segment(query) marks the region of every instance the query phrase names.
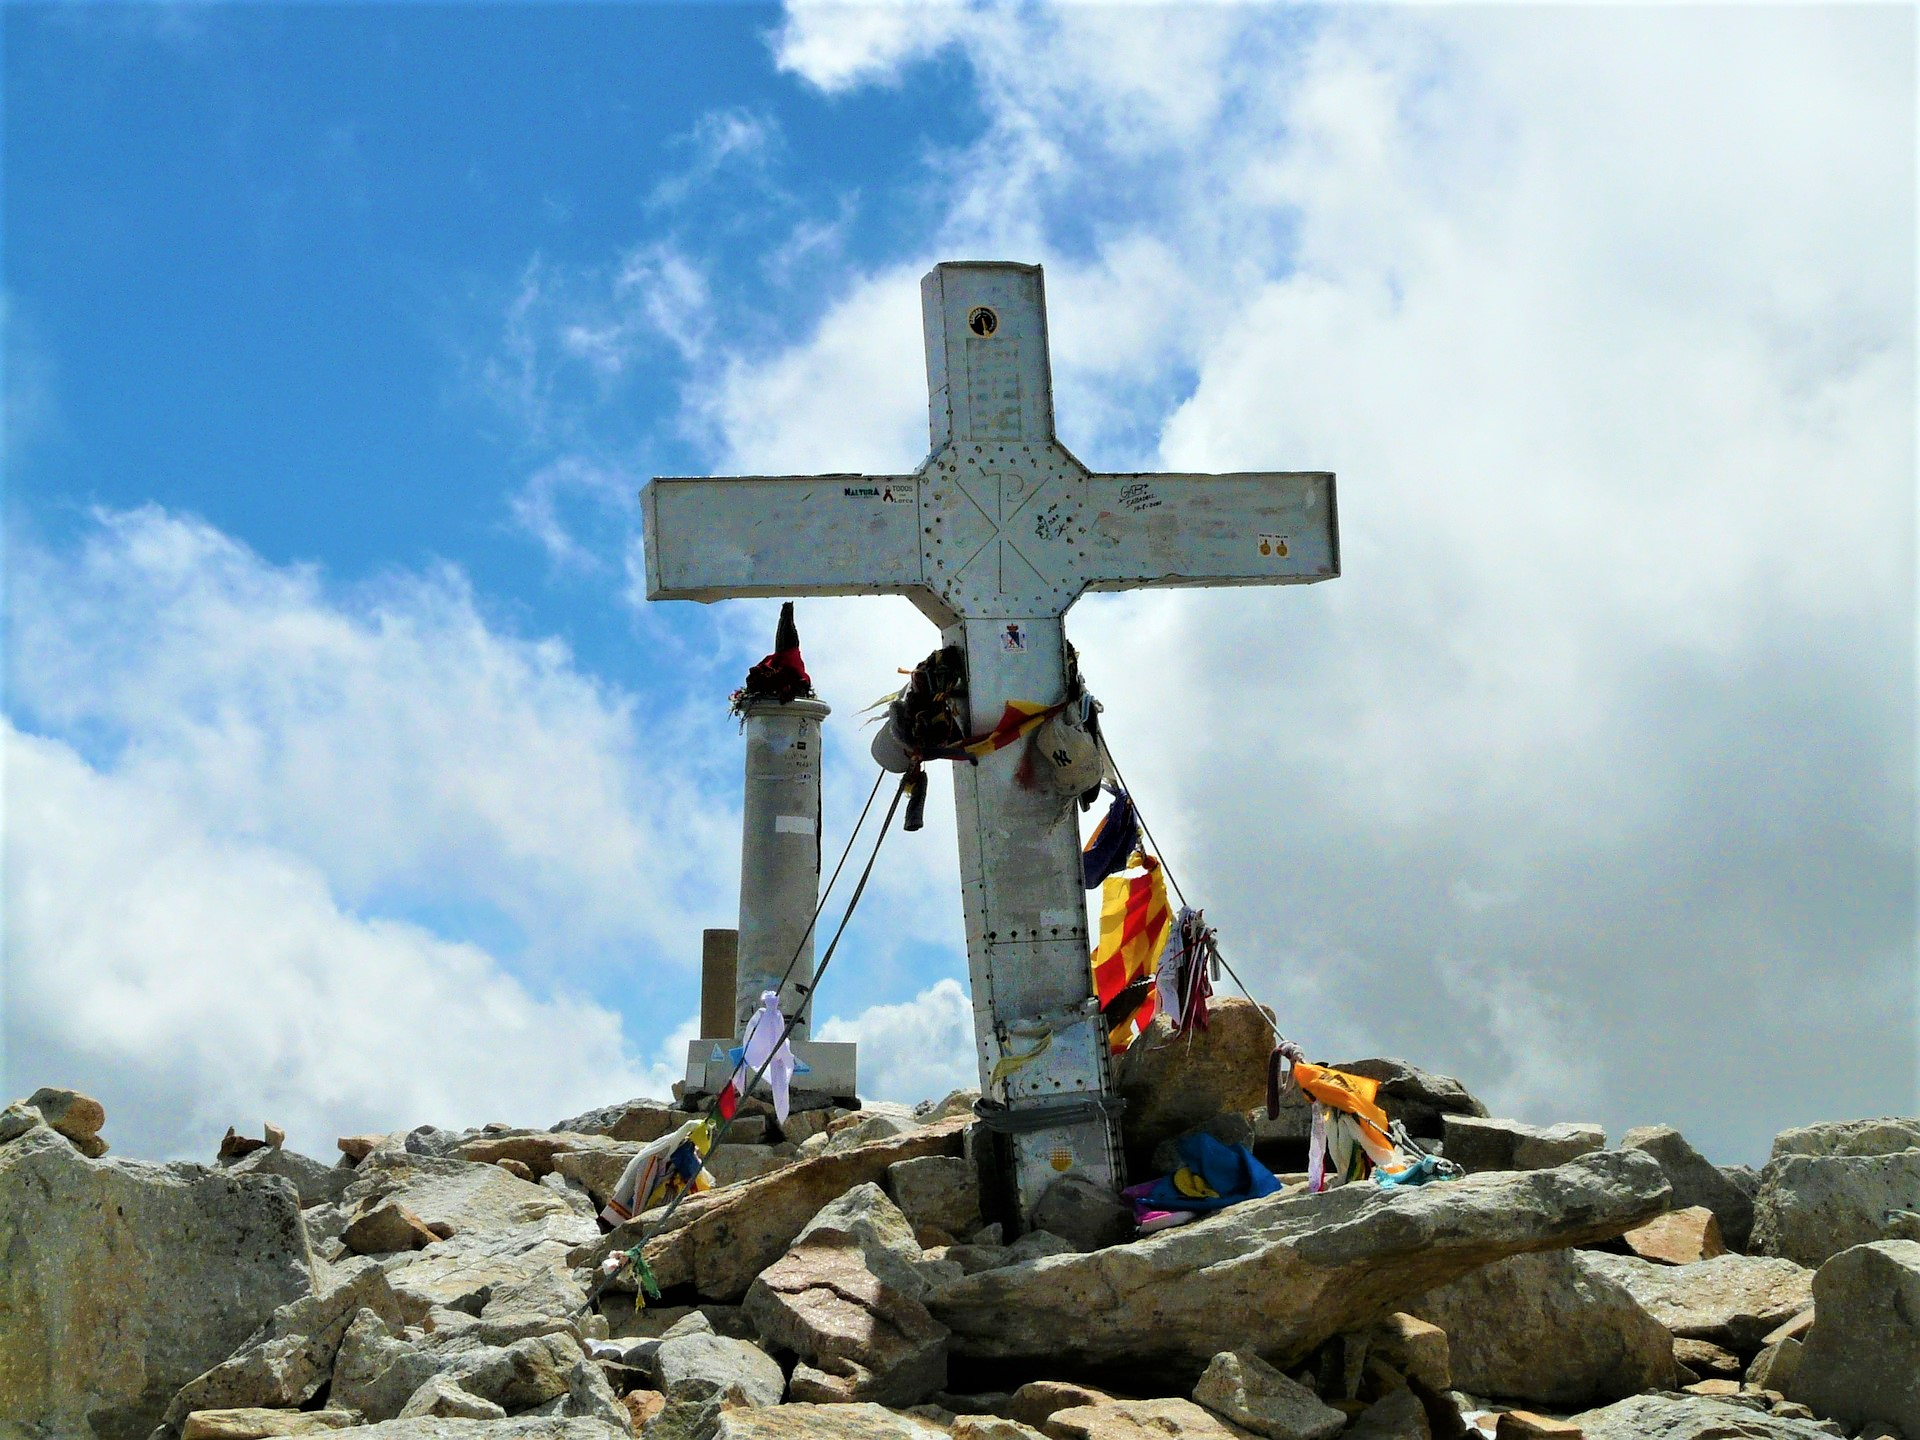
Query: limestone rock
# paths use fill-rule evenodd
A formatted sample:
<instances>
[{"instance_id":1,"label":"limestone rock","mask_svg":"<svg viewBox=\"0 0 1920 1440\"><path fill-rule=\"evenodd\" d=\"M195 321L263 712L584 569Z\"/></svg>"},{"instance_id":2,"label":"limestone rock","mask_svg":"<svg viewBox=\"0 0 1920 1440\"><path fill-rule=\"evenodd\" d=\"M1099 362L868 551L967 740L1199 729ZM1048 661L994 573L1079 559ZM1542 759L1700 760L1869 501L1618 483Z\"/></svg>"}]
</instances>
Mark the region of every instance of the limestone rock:
<instances>
[{"instance_id":1,"label":"limestone rock","mask_svg":"<svg viewBox=\"0 0 1920 1440\"><path fill-rule=\"evenodd\" d=\"M1250 1433L1186 1399L1167 1398L1142 1400L1119 1400L1054 1412L1042 1429L1053 1440L1240 1440Z\"/></svg>"},{"instance_id":2,"label":"limestone rock","mask_svg":"<svg viewBox=\"0 0 1920 1440\"><path fill-rule=\"evenodd\" d=\"M1816 1440L1834 1433L1813 1422L1771 1416L1762 1411L1710 1397L1669 1394L1643 1394L1570 1417L1586 1440Z\"/></svg>"},{"instance_id":3,"label":"limestone rock","mask_svg":"<svg viewBox=\"0 0 1920 1440\"><path fill-rule=\"evenodd\" d=\"M1671 1265L1686 1265L1727 1253L1713 1211L1700 1205L1667 1212L1620 1237L1633 1253L1641 1258Z\"/></svg>"},{"instance_id":4,"label":"limestone rock","mask_svg":"<svg viewBox=\"0 0 1920 1440\"><path fill-rule=\"evenodd\" d=\"M1439 1285L1508 1255L1610 1238L1663 1210L1669 1187L1651 1158L1604 1150L1555 1169L1475 1177L1401 1192L1356 1184L1318 1195L1278 1195L1242 1203L1199 1221L1093 1254L1051 1257L968 1276L935 1292L930 1309L954 1331L956 1352L984 1358L1047 1357L1062 1364L1163 1364L1197 1374L1214 1355L1259 1335L1262 1354L1282 1365L1292 1364L1331 1335L1365 1328Z\"/></svg>"},{"instance_id":5,"label":"limestone rock","mask_svg":"<svg viewBox=\"0 0 1920 1440\"><path fill-rule=\"evenodd\" d=\"M585 1291L571 1259L596 1240L599 1228L556 1193L515 1179L496 1165L376 1151L358 1167L358 1180L345 1197L357 1204L391 1200L406 1207L430 1229L445 1223L452 1235L392 1263L389 1278L396 1292L424 1308L435 1306L493 1314L528 1311L567 1315L584 1303Z\"/></svg>"},{"instance_id":6,"label":"limestone rock","mask_svg":"<svg viewBox=\"0 0 1920 1440\"><path fill-rule=\"evenodd\" d=\"M1738 1354L1712 1342L1679 1336L1673 1340L1673 1354L1676 1362L1701 1378L1739 1378L1747 1368Z\"/></svg>"},{"instance_id":7,"label":"limestone rock","mask_svg":"<svg viewBox=\"0 0 1920 1440\"><path fill-rule=\"evenodd\" d=\"M1663 1125L1631 1128L1621 1140L1624 1148L1641 1150L1653 1156L1661 1165L1673 1188L1673 1203L1676 1208L1705 1207L1715 1214L1724 1241L1732 1250L1746 1251L1753 1222L1753 1194L1733 1177L1706 1159L1674 1128Z\"/></svg>"},{"instance_id":8,"label":"limestone rock","mask_svg":"<svg viewBox=\"0 0 1920 1440\"><path fill-rule=\"evenodd\" d=\"M1779 1153L1764 1168L1756 1208L1751 1248L1757 1253L1781 1256L1815 1268L1847 1248L1884 1239L1901 1238L1901 1213L1920 1209L1920 1147L1885 1153L1858 1153L1857 1149L1835 1154ZM1877 1122L1884 1130L1858 1133L1836 1143L1862 1144L1898 1122Z\"/></svg>"},{"instance_id":9,"label":"limestone rock","mask_svg":"<svg viewBox=\"0 0 1920 1440\"><path fill-rule=\"evenodd\" d=\"M690 1118L687 1112L679 1110L669 1102L640 1097L631 1100L601 1107L557 1123L551 1127L551 1132L602 1136L615 1141L644 1143L664 1137Z\"/></svg>"},{"instance_id":10,"label":"limestone rock","mask_svg":"<svg viewBox=\"0 0 1920 1440\"><path fill-rule=\"evenodd\" d=\"M701 1295L720 1300L738 1300L759 1273L779 1259L803 1228L825 1205L860 1184L882 1180L893 1163L923 1155L959 1155L970 1116L956 1116L890 1140L797 1163L767 1176L690 1199L676 1209L668 1228L648 1242L645 1255L662 1287L692 1283ZM633 1245L643 1230L633 1221L575 1253L575 1265L593 1266L615 1249Z\"/></svg>"},{"instance_id":11,"label":"limestone rock","mask_svg":"<svg viewBox=\"0 0 1920 1440\"><path fill-rule=\"evenodd\" d=\"M949 1431L954 1440L1045 1440L1043 1433L1019 1422L994 1415L963 1414L957 1417Z\"/></svg>"},{"instance_id":12,"label":"limestone rock","mask_svg":"<svg viewBox=\"0 0 1920 1440\"><path fill-rule=\"evenodd\" d=\"M500 1420L480 1420L434 1417L397 1418L351 1431L352 1440L628 1440L629 1432L594 1418L527 1415Z\"/></svg>"},{"instance_id":13,"label":"limestone rock","mask_svg":"<svg viewBox=\"0 0 1920 1440\"><path fill-rule=\"evenodd\" d=\"M908 1220L878 1185L870 1182L855 1187L820 1210L795 1237L794 1248L822 1245L859 1249L868 1267L881 1278L917 1300L923 1300L937 1286L961 1277L960 1268L928 1257L920 1249Z\"/></svg>"},{"instance_id":14,"label":"limestone rock","mask_svg":"<svg viewBox=\"0 0 1920 1440\"><path fill-rule=\"evenodd\" d=\"M404 1206L391 1199L361 1206L346 1227L341 1237L348 1249L359 1255L378 1255L401 1251L424 1249L439 1238L423 1221Z\"/></svg>"},{"instance_id":15,"label":"limestone rock","mask_svg":"<svg viewBox=\"0 0 1920 1440\"><path fill-rule=\"evenodd\" d=\"M1350 1440L1432 1440L1432 1432L1425 1408L1411 1389L1401 1388L1393 1391L1373 1403L1356 1420L1346 1433Z\"/></svg>"},{"instance_id":16,"label":"limestone rock","mask_svg":"<svg viewBox=\"0 0 1920 1440\"><path fill-rule=\"evenodd\" d=\"M36 1127L44 1124L43 1118L38 1111L22 1102L15 1101L8 1104L0 1113L0 1145L8 1144Z\"/></svg>"},{"instance_id":17,"label":"limestone rock","mask_svg":"<svg viewBox=\"0 0 1920 1440\"><path fill-rule=\"evenodd\" d=\"M1114 1083L1127 1108L1123 1132L1130 1164L1144 1175L1156 1145L1201 1124L1223 1111L1250 1111L1265 1104L1267 1060L1274 1046L1269 1014L1245 999L1225 998L1214 1003L1209 1028L1176 1035L1168 1018L1159 1014L1114 1065Z\"/></svg>"},{"instance_id":18,"label":"limestone rock","mask_svg":"<svg viewBox=\"0 0 1920 1440\"><path fill-rule=\"evenodd\" d=\"M1641 1305L1675 1335L1709 1340L1736 1350L1755 1350L1770 1330L1807 1307L1812 1298L1812 1272L1783 1259L1730 1254L1686 1266L1664 1266L1635 1257L1592 1253L1582 1256L1583 1263L1622 1284Z\"/></svg>"},{"instance_id":19,"label":"limestone rock","mask_svg":"<svg viewBox=\"0 0 1920 1440\"><path fill-rule=\"evenodd\" d=\"M298 1436L327 1433L359 1423L351 1413L335 1409L308 1411L255 1408L197 1411L187 1416L181 1440L265 1440L269 1437Z\"/></svg>"},{"instance_id":20,"label":"limestone rock","mask_svg":"<svg viewBox=\"0 0 1920 1440\"><path fill-rule=\"evenodd\" d=\"M0 1415L49 1435L144 1436L155 1427L174 1392L226 1357L275 1311L312 1288L312 1262L292 1186L279 1179L235 1176L201 1165L88 1160L55 1130L37 1126L0 1150L0 1313L6 1328L0 1355Z\"/></svg>"},{"instance_id":21,"label":"limestone rock","mask_svg":"<svg viewBox=\"0 0 1920 1440\"><path fill-rule=\"evenodd\" d=\"M1785 1394L1793 1393L1794 1381L1804 1346L1800 1339L1788 1337L1769 1343L1756 1355L1745 1371L1746 1382L1757 1389L1769 1389Z\"/></svg>"},{"instance_id":22,"label":"limestone rock","mask_svg":"<svg viewBox=\"0 0 1920 1440\"><path fill-rule=\"evenodd\" d=\"M971 1234L981 1226L980 1193L976 1166L964 1157L933 1155L898 1162L887 1169L886 1190L913 1226L932 1225L956 1236Z\"/></svg>"},{"instance_id":23,"label":"limestone rock","mask_svg":"<svg viewBox=\"0 0 1920 1440\"><path fill-rule=\"evenodd\" d=\"M361 1134L353 1136L339 1137L336 1143L343 1156L343 1161L356 1165L392 1138L381 1134Z\"/></svg>"},{"instance_id":24,"label":"limestone rock","mask_svg":"<svg viewBox=\"0 0 1920 1440\"><path fill-rule=\"evenodd\" d=\"M714 1147L705 1160L705 1167L718 1185L733 1185L773 1173L796 1162L794 1157L776 1153L774 1147L766 1145L723 1143Z\"/></svg>"},{"instance_id":25,"label":"limestone rock","mask_svg":"<svg viewBox=\"0 0 1920 1440\"><path fill-rule=\"evenodd\" d=\"M1091 1386L1064 1381L1044 1380L1023 1384L1012 1394L1004 1413L1016 1421L1038 1428L1044 1428L1046 1420L1059 1411L1071 1408L1104 1404L1119 1398L1109 1393Z\"/></svg>"},{"instance_id":26,"label":"limestone rock","mask_svg":"<svg viewBox=\"0 0 1920 1440\"><path fill-rule=\"evenodd\" d=\"M873 1403L839 1404L795 1403L768 1409L747 1409L725 1412L719 1416L712 1440L944 1440L945 1430L919 1417L900 1414Z\"/></svg>"},{"instance_id":27,"label":"limestone rock","mask_svg":"<svg viewBox=\"0 0 1920 1440\"><path fill-rule=\"evenodd\" d=\"M1812 1283L1820 1317L1806 1339L1788 1392L1792 1398L1856 1427L1870 1421L1891 1424L1907 1435L1920 1436L1920 1242L1882 1241L1851 1248L1823 1264Z\"/></svg>"},{"instance_id":28,"label":"limestone rock","mask_svg":"<svg viewBox=\"0 0 1920 1440\"><path fill-rule=\"evenodd\" d=\"M1122 1243L1131 1238L1134 1229L1132 1205L1125 1198L1081 1175L1063 1175L1047 1186L1033 1206L1030 1219L1036 1230L1056 1235L1080 1251L1092 1251Z\"/></svg>"},{"instance_id":29,"label":"limestone rock","mask_svg":"<svg viewBox=\"0 0 1920 1440\"><path fill-rule=\"evenodd\" d=\"M779 1404L785 1389L785 1376L779 1364L758 1347L746 1341L732 1339L710 1333L672 1335L661 1342L654 1360L660 1388L669 1400L722 1400L735 1405L763 1406Z\"/></svg>"},{"instance_id":30,"label":"limestone rock","mask_svg":"<svg viewBox=\"0 0 1920 1440\"><path fill-rule=\"evenodd\" d=\"M484 1164L494 1164L506 1159L514 1160L527 1167L533 1178L537 1179L553 1171L555 1155L563 1152L611 1147L615 1142L603 1136L558 1132L515 1132L484 1134L458 1144L451 1153L456 1158Z\"/></svg>"},{"instance_id":31,"label":"limestone rock","mask_svg":"<svg viewBox=\"0 0 1920 1440\"><path fill-rule=\"evenodd\" d=\"M1389 1058L1371 1058L1335 1062L1333 1068L1382 1082L1377 1096L1390 1117L1403 1123L1411 1136L1436 1141L1443 1135L1444 1117L1449 1114L1487 1116L1487 1109L1455 1078L1419 1069L1405 1061ZM1311 1121L1310 1101L1295 1087L1284 1092L1279 1117L1268 1120L1263 1108L1255 1122L1261 1140L1278 1139L1306 1142Z\"/></svg>"},{"instance_id":32,"label":"limestone rock","mask_svg":"<svg viewBox=\"0 0 1920 1440\"><path fill-rule=\"evenodd\" d=\"M537 1317L521 1325L503 1326L478 1322L429 1330L418 1341L393 1334L389 1326L369 1309L358 1313L342 1340L334 1366L330 1400L377 1421L399 1417L415 1395L438 1375L469 1395L498 1405L506 1412L521 1411L568 1394L572 1370L583 1357L578 1341L563 1329L546 1333L524 1333L542 1327Z\"/></svg>"},{"instance_id":33,"label":"limestone rock","mask_svg":"<svg viewBox=\"0 0 1920 1440\"><path fill-rule=\"evenodd\" d=\"M1673 1336L1620 1285L1588 1266L1582 1253L1562 1250L1516 1256L1485 1266L1429 1293L1408 1307L1412 1313L1441 1327L1447 1335L1453 1384L1470 1393L1559 1408L1593 1404L1675 1384Z\"/></svg>"},{"instance_id":34,"label":"limestone rock","mask_svg":"<svg viewBox=\"0 0 1920 1440\"><path fill-rule=\"evenodd\" d=\"M919 1127L920 1121L909 1112L902 1114L889 1111L862 1111L828 1125L826 1153L846 1152L874 1142L883 1141L910 1133Z\"/></svg>"},{"instance_id":35,"label":"limestone rock","mask_svg":"<svg viewBox=\"0 0 1920 1440\"><path fill-rule=\"evenodd\" d=\"M171 1400L163 1424L176 1431L191 1411L247 1407L289 1409L306 1404L329 1377L344 1334L357 1313L366 1308L394 1327L426 1318L425 1307L407 1307L393 1294L380 1261L358 1258L331 1268L321 1288L276 1310L266 1324L230 1356L183 1387Z\"/></svg>"},{"instance_id":36,"label":"limestone rock","mask_svg":"<svg viewBox=\"0 0 1920 1440\"><path fill-rule=\"evenodd\" d=\"M56 1087L42 1087L27 1098L26 1105L39 1113L47 1125L70 1140L87 1158L96 1158L105 1153L105 1144L97 1138L106 1118L104 1108L99 1101L74 1090Z\"/></svg>"},{"instance_id":37,"label":"limestone rock","mask_svg":"<svg viewBox=\"0 0 1920 1440\"><path fill-rule=\"evenodd\" d=\"M1366 1335L1368 1354L1382 1360L1400 1374L1421 1383L1437 1393L1443 1393L1453 1388L1450 1339L1445 1330L1408 1312L1397 1312L1387 1316Z\"/></svg>"},{"instance_id":38,"label":"limestone rock","mask_svg":"<svg viewBox=\"0 0 1920 1440\"><path fill-rule=\"evenodd\" d=\"M292 1182L298 1194L300 1207L304 1210L338 1200L353 1180L354 1172L325 1164L318 1160L283 1148L270 1146L250 1154L228 1167L233 1174L279 1176Z\"/></svg>"},{"instance_id":39,"label":"limestone rock","mask_svg":"<svg viewBox=\"0 0 1920 1440\"><path fill-rule=\"evenodd\" d=\"M436 1373L423 1383L406 1402L397 1418L443 1417L486 1420L504 1418L507 1412L497 1403L474 1395L447 1374Z\"/></svg>"},{"instance_id":40,"label":"limestone rock","mask_svg":"<svg viewBox=\"0 0 1920 1440\"><path fill-rule=\"evenodd\" d=\"M1495 1440L1551 1440L1555 1437L1563 1437L1567 1440L1581 1440L1581 1431L1577 1425L1525 1410L1511 1410L1499 1415L1494 1432Z\"/></svg>"},{"instance_id":41,"label":"limestone rock","mask_svg":"<svg viewBox=\"0 0 1920 1440\"><path fill-rule=\"evenodd\" d=\"M1329 1440L1344 1427L1346 1416L1321 1402L1314 1392L1293 1380L1249 1351L1218 1353L1209 1364L1193 1392L1193 1400L1224 1419L1272 1440Z\"/></svg>"},{"instance_id":42,"label":"limestone rock","mask_svg":"<svg viewBox=\"0 0 1920 1440\"><path fill-rule=\"evenodd\" d=\"M766 1343L800 1355L789 1384L792 1397L801 1401L873 1401L894 1405L910 1405L945 1387L948 1331L931 1317L922 1302L875 1273L861 1249L853 1244L799 1244L751 1283L744 1308ZM901 1266L889 1272L896 1278L913 1273Z\"/></svg>"},{"instance_id":43,"label":"limestone rock","mask_svg":"<svg viewBox=\"0 0 1920 1440\"><path fill-rule=\"evenodd\" d=\"M914 1115L923 1124L930 1123L956 1115L973 1113L973 1106L981 1098L978 1089L963 1088L951 1091L939 1100L922 1101L913 1106Z\"/></svg>"},{"instance_id":44,"label":"limestone rock","mask_svg":"<svg viewBox=\"0 0 1920 1440\"><path fill-rule=\"evenodd\" d=\"M1510 1119L1449 1115L1443 1117L1445 1156L1470 1173L1548 1168L1604 1147L1605 1132L1595 1125L1562 1123L1543 1128Z\"/></svg>"},{"instance_id":45,"label":"limestone rock","mask_svg":"<svg viewBox=\"0 0 1920 1440\"><path fill-rule=\"evenodd\" d=\"M802 1144L817 1135L824 1135L834 1123L856 1113L839 1107L830 1106L812 1110L791 1112L782 1129L786 1141ZM932 1123L934 1117L929 1116L923 1123Z\"/></svg>"},{"instance_id":46,"label":"limestone rock","mask_svg":"<svg viewBox=\"0 0 1920 1440\"><path fill-rule=\"evenodd\" d=\"M1782 1132L1775 1137L1770 1159L1777 1159L1790 1155L1825 1157L1887 1155L1920 1146L1920 1117L1877 1117L1846 1121L1823 1122Z\"/></svg>"}]
</instances>

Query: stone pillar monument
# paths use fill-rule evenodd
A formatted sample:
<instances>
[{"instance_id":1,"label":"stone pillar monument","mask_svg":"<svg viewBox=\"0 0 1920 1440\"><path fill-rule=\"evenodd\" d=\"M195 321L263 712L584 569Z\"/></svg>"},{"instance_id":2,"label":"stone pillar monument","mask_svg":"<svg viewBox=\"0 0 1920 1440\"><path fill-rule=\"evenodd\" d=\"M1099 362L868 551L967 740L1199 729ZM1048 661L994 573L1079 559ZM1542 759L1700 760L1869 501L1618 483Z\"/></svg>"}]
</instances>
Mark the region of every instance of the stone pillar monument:
<instances>
[{"instance_id":1,"label":"stone pillar monument","mask_svg":"<svg viewBox=\"0 0 1920 1440\"><path fill-rule=\"evenodd\" d=\"M688 1088L712 1091L725 1083L733 1062L714 1059L738 1043L765 990L779 988L782 1013L799 1017L791 1036L795 1056L811 1068L795 1076L791 1091L845 1097L856 1094L854 1044L816 1044L809 1041L821 854L822 725L831 709L816 697L801 657L792 603L783 606L773 652L750 670L746 684L732 698L746 740L739 915L731 1013L725 1036L709 1033L693 1043L689 1053ZM704 994L701 1030L714 1031L718 997Z\"/></svg>"}]
</instances>

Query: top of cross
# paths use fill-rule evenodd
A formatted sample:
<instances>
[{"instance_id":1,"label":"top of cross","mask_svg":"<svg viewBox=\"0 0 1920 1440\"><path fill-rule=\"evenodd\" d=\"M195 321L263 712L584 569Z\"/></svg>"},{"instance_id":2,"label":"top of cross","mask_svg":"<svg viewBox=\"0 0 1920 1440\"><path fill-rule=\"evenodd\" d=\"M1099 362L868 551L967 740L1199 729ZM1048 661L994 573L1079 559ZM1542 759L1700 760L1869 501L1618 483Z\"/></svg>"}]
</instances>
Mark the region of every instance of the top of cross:
<instances>
[{"instance_id":1,"label":"top of cross","mask_svg":"<svg viewBox=\"0 0 1920 1440\"><path fill-rule=\"evenodd\" d=\"M1035 618L1061 615L1085 589L1307 583L1339 574L1333 475L1323 472L1204 474L1093 474L1057 441L1054 427L1042 269L1005 261L938 264L921 282L933 451L912 476L661 477L643 491L649 598L721 599L735 595L905 593L941 624L958 617Z\"/></svg>"}]
</instances>

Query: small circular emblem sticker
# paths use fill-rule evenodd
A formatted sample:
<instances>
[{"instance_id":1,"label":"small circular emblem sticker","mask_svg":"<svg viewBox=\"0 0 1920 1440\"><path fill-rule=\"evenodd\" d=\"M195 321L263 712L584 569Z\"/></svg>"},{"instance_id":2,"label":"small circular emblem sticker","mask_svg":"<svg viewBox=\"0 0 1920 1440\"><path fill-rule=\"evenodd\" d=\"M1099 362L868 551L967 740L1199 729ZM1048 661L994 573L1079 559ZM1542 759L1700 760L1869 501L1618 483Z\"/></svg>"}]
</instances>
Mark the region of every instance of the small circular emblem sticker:
<instances>
[{"instance_id":1,"label":"small circular emblem sticker","mask_svg":"<svg viewBox=\"0 0 1920 1440\"><path fill-rule=\"evenodd\" d=\"M989 337L996 333L998 326L998 318L995 310L987 306L976 306L969 313L967 321L968 327L976 336Z\"/></svg>"}]
</instances>

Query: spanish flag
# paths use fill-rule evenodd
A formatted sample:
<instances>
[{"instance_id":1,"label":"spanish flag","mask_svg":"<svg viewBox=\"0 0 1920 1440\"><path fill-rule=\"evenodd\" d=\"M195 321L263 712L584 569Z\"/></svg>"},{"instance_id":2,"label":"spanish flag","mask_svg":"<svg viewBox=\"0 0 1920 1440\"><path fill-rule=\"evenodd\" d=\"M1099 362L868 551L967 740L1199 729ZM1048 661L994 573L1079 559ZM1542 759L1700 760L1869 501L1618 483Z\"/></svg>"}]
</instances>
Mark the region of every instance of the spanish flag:
<instances>
[{"instance_id":1,"label":"spanish flag","mask_svg":"<svg viewBox=\"0 0 1920 1440\"><path fill-rule=\"evenodd\" d=\"M1091 958L1094 988L1108 1027L1111 1053L1121 1053L1143 1032L1154 1013L1156 997L1155 974L1173 922L1158 860L1142 855L1140 875L1111 875L1102 884L1102 909L1098 942Z\"/></svg>"}]
</instances>

